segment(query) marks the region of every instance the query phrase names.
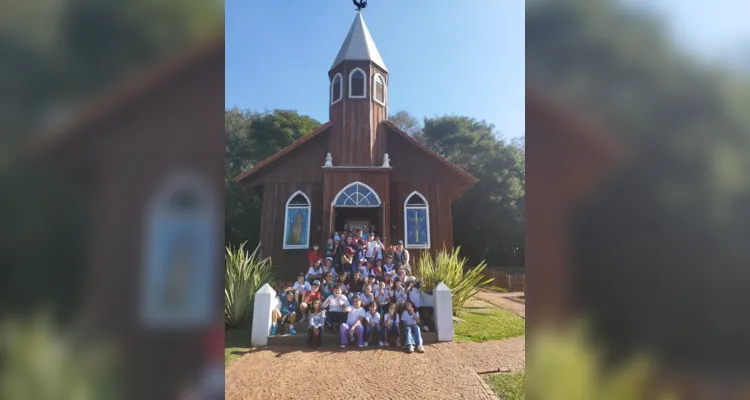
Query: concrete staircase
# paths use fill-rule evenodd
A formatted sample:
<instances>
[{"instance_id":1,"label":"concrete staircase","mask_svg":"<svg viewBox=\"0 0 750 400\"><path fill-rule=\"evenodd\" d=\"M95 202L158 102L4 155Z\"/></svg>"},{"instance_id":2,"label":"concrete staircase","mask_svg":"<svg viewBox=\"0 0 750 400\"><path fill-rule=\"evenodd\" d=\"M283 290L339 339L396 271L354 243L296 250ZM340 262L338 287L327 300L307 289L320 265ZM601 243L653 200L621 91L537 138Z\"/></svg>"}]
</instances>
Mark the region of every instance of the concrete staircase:
<instances>
[{"instance_id":1,"label":"concrete staircase","mask_svg":"<svg viewBox=\"0 0 750 400\"><path fill-rule=\"evenodd\" d=\"M308 321L302 322L298 322L294 324L297 333L293 335L287 333L288 325L283 334L272 335L268 336L268 346L285 346L301 348L307 348L307 331ZM327 327L324 331L322 341L322 347L327 348L336 348L340 347L340 335L338 329L334 332ZM421 334L424 344L437 343L438 339L437 333L433 331L422 331ZM371 344L370 342L369 348L378 348L376 337ZM389 340L390 344L395 347L395 337L391 336ZM349 348L357 348L355 343L349 345ZM402 332L402 345L404 338Z\"/></svg>"}]
</instances>

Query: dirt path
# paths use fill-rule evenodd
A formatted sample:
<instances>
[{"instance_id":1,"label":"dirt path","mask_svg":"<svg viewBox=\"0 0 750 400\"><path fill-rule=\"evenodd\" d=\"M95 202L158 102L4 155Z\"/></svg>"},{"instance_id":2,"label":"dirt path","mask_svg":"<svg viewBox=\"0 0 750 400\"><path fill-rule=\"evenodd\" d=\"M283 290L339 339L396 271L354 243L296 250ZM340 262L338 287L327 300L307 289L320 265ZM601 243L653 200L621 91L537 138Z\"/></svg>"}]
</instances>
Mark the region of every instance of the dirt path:
<instances>
[{"instance_id":1,"label":"dirt path","mask_svg":"<svg viewBox=\"0 0 750 400\"><path fill-rule=\"evenodd\" d=\"M475 302L478 300L486 302L498 307L512 312L524 318L525 318L525 304L520 302L508 299L510 297L517 297L524 294L520 293L504 293L485 290L480 290L473 301Z\"/></svg>"}]
</instances>

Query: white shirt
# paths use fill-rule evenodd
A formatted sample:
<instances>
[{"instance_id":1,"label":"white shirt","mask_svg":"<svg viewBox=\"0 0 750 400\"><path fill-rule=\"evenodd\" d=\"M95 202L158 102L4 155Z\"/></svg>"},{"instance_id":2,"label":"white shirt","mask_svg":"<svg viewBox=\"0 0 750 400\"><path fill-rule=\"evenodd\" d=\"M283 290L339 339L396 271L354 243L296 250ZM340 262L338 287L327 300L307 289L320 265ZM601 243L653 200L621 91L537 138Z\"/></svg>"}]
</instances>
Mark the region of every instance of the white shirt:
<instances>
[{"instance_id":1,"label":"white shirt","mask_svg":"<svg viewBox=\"0 0 750 400\"><path fill-rule=\"evenodd\" d=\"M413 286L409 293L409 300L411 300L414 305L415 309L416 309L422 306L420 294L420 290Z\"/></svg>"},{"instance_id":2,"label":"white shirt","mask_svg":"<svg viewBox=\"0 0 750 400\"><path fill-rule=\"evenodd\" d=\"M373 241L368 241L367 245L366 256L368 258L372 258L374 253L378 246L376 241L372 240Z\"/></svg>"},{"instance_id":3,"label":"white shirt","mask_svg":"<svg viewBox=\"0 0 750 400\"><path fill-rule=\"evenodd\" d=\"M350 312L348 314L347 320L347 324L350 328L360 317L364 319L366 312L362 307L356 309L352 308Z\"/></svg>"},{"instance_id":4,"label":"white shirt","mask_svg":"<svg viewBox=\"0 0 750 400\"><path fill-rule=\"evenodd\" d=\"M374 315L370 312L368 311L365 316L365 319L368 324L374 322L377 324L375 325L379 324L380 318L380 314L376 311Z\"/></svg>"},{"instance_id":5,"label":"white shirt","mask_svg":"<svg viewBox=\"0 0 750 400\"><path fill-rule=\"evenodd\" d=\"M293 284L293 289L296 291L301 291L306 292L311 291L311 286L308 281L307 283L306 280L301 286L299 282L295 282L294 286Z\"/></svg>"},{"instance_id":6,"label":"white shirt","mask_svg":"<svg viewBox=\"0 0 750 400\"><path fill-rule=\"evenodd\" d=\"M359 269L361 277L365 280L368 278L369 274L365 263L365 265L360 266L360 269Z\"/></svg>"},{"instance_id":7,"label":"white shirt","mask_svg":"<svg viewBox=\"0 0 750 400\"><path fill-rule=\"evenodd\" d=\"M393 276L395 275L395 263L390 265L386 264L383 264L383 269L385 274L389 274Z\"/></svg>"},{"instance_id":8,"label":"white shirt","mask_svg":"<svg viewBox=\"0 0 750 400\"><path fill-rule=\"evenodd\" d=\"M324 301L323 307L329 306L329 312L343 312L344 308L350 305L346 296L340 295L337 299L335 295L331 295ZM343 303L343 305L339 305L338 300L341 300Z\"/></svg>"},{"instance_id":9,"label":"white shirt","mask_svg":"<svg viewBox=\"0 0 750 400\"><path fill-rule=\"evenodd\" d=\"M394 287L393 293L397 302L403 302L407 300L407 294L405 290L406 289L402 287L401 289L395 289Z\"/></svg>"},{"instance_id":10,"label":"white shirt","mask_svg":"<svg viewBox=\"0 0 750 400\"><path fill-rule=\"evenodd\" d=\"M416 324L416 319L419 318L419 314L416 310L412 315L409 315L408 311L404 310L401 316L401 321L406 322L404 323L408 326L415 326Z\"/></svg>"},{"instance_id":11,"label":"white shirt","mask_svg":"<svg viewBox=\"0 0 750 400\"><path fill-rule=\"evenodd\" d=\"M311 276L316 275L323 275L323 271L322 267L320 267L316 270L314 267L310 267L305 277L305 279L309 279Z\"/></svg>"},{"instance_id":12,"label":"white shirt","mask_svg":"<svg viewBox=\"0 0 750 400\"><path fill-rule=\"evenodd\" d=\"M391 316L390 313L386 313L384 318L385 328L389 328L395 324L398 325L400 321L398 314Z\"/></svg>"},{"instance_id":13,"label":"white shirt","mask_svg":"<svg viewBox=\"0 0 750 400\"><path fill-rule=\"evenodd\" d=\"M387 287L385 288L384 288L383 292L379 294L379 300L381 303L385 303L389 301L389 299L391 296L391 289Z\"/></svg>"},{"instance_id":14,"label":"white shirt","mask_svg":"<svg viewBox=\"0 0 750 400\"><path fill-rule=\"evenodd\" d=\"M363 307L367 307L375 298L374 294L371 292L369 296L369 298L367 294L363 293L360 295L363 305Z\"/></svg>"}]
</instances>

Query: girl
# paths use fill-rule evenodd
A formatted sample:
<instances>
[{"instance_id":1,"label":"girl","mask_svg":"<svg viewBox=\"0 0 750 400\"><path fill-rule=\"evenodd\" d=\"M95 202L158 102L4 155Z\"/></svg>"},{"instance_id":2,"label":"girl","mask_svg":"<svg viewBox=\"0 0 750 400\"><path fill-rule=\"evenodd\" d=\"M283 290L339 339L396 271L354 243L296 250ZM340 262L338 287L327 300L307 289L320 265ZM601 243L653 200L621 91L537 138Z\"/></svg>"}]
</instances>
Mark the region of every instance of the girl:
<instances>
[{"instance_id":1,"label":"girl","mask_svg":"<svg viewBox=\"0 0 750 400\"><path fill-rule=\"evenodd\" d=\"M383 346L382 333L382 328L380 322L380 315L377 311L377 305L374 301L369 304L369 312L366 313L365 318L365 342L364 344L366 348L372 341L376 334L378 339L378 344L381 348Z\"/></svg>"},{"instance_id":2,"label":"girl","mask_svg":"<svg viewBox=\"0 0 750 400\"><path fill-rule=\"evenodd\" d=\"M383 268L383 274L386 275L393 275L396 266L393 262L393 257L389 255L390 256L386 256L386 262Z\"/></svg>"},{"instance_id":3,"label":"girl","mask_svg":"<svg viewBox=\"0 0 750 400\"><path fill-rule=\"evenodd\" d=\"M401 321L404 322L404 326L406 335L406 352L411 354L414 350L415 344L417 352L424 353L424 349L422 345L421 331L419 327L420 322L419 313L415 310L414 306L411 302L407 301L404 303L405 309L401 316Z\"/></svg>"},{"instance_id":4,"label":"girl","mask_svg":"<svg viewBox=\"0 0 750 400\"><path fill-rule=\"evenodd\" d=\"M369 308L370 303L376 303L374 294L372 292L372 288L369 284L364 287L364 293L359 297L361 297L362 305L364 308Z\"/></svg>"},{"instance_id":5,"label":"girl","mask_svg":"<svg viewBox=\"0 0 750 400\"><path fill-rule=\"evenodd\" d=\"M373 266L371 261L367 259L366 263L365 263L361 265L359 270L360 274L361 277L366 280L370 274L371 269L372 270Z\"/></svg>"},{"instance_id":6,"label":"girl","mask_svg":"<svg viewBox=\"0 0 750 400\"><path fill-rule=\"evenodd\" d=\"M383 277L382 260L378 259L375 263L371 271L371 276L374 276L377 281L383 281Z\"/></svg>"},{"instance_id":7,"label":"girl","mask_svg":"<svg viewBox=\"0 0 750 400\"><path fill-rule=\"evenodd\" d=\"M380 282L378 292L379 292L377 301L380 308L381 313L385 314L388 308L392 295L390 287L385 284L384 282Z\"/></svg>"},{"instance_id":8,"label":"girl","mask_svg":"<svg viewBox=\"0 0 750 400\"><path fill-rule=\"evenodd\" d=\"M377 294L378 286L373 275L370 275L366 281L365 282L365 286L369 285L372 289L372 291L373 295L377 297Z\"/></svg>"},{"instance_id":9,"label":"girl","mask_svg":"<svg viewBox=\"0 0 750 400\"><path fill-rule=\"evenodd\" d=\"M282 328L281 330L283 333L285 323L290 323L289 332L291 334L296 334L293 324L296 322L296 312L297 304L294 298L294 293L291 291L286 291L285 295L281 299L281 310L274 308L272 311L272 328L271 335L276 335L279 322Z\"/></svg>"},{"instance_id":10,"label":"girl","mask_svg":"<svg viewBox=\"0 0 750 400\"><path fill-rule=\"evenodd\" d=\"M395 271L394 278L398 278L403 282L405 282L407 277L403 268L399 265L397 265L394 271Z\"/></svg>"},{"instance_id":11,"label":"girl","mask_svg":"<svg viewBox=\"0 0 750 400\"><path fill-rule=\"evenodd\" d=\"M312 301L312 307L309 319L308 334L308 345L311 347L317 347L319 350L322 346L323 327L325 320L325 311L322 307L320 298L317 298Z\"/></svg>"},{"instance_id":12,"label":"girl","mask_svg":"<svg viewBox=\"0 0 750 400\"><path fill-rule=\"evenodd\" d=\"M333 255L332 254L333 262L333 267L337 274L341 272L341 261L343 254L343 247L340 242L340 238L337 234L334 238Z\"/></svg>"},{"instance_id":13,"label":"girl","mask_svg":"<svg viewBox=\"0 0 750 400\"><path fill-rule=\"evenodd\" d=\"M322 267L323 278L325 278L329 272L333 274L335 279L336 274L333 268L332 262L332 258L328 257L325 261Z\"/></svg>"},{"instance_id":14,"label":"girl","mask_svg":"<svg viewBox=\"0 0 750 400\"><path fill-rule=\"evenodd\" d=\"M326 316L326 320L329 327L333 328L333 324L345 322L347 315L344 309L350 305L346 297L341 292L340 286L333 289L333 295L328 297L323 304L323 308L328 310Z\"/></svg>"},{"instance_id":15,"label":"girl","mask_svg":"<svg viewBox=\"0 0 750 400\"><path fill-rule=\"evenodd\" d=\"M323 278L323 274L322 261L321 259L316 259L314 263L308 270L307 274L305 275L305 279L310 282L314 280L319 280Z\"/></svg>"},{"instance_id":16,"label":"girl","mask_svg":"<svg viewBox=\"0 0 750 400\"><path fill-rule=\"evenodd\" d=\"M307 292L303 299L303 302L300 303L300 313L302 316L300 323L304 321L307 315L308 306L311 305L314 299L321 299L321 294L319 290L320 286L320 281L314 280L311 286L311 291Z\"/></svg>"},{"instance_id":17,"label":"girl","mask_svg":"<svg viewBox=\"0 0 750 400\"><path fill-rule=\"evenodd\" d=\"M347 297L349 298L348 294L349 290L348 275L345 273L341 273L343 274L339 275L338 283L343 294L348 296Z\"/></svg>"},{"instance_id":18,"label":"girl","mask_svg":"<svg viewBox=\"0 0 750 400\"><path fill-rule=\"evenodd\" d=\"M407 299L407 293L405 289L402 285L402 281L398 277L394 279L393 300L396 305L399 312L403 311L403 306Z\"/></svg>"},{"instance_id":19,"label":"girl","mask_svg":"<svg viewBox=\"0 0 750 400\"><path fill-rule=\"evenodd\" d=\"M343 254L341 258L341 267L338 275L351 272L353 260L354 251L351 247L346 247Z\"/></svg>"},{"instance_id":20,"label":"girl","mask_svg":"<svg viewBox=\"0 0 750 400\"><path fill-rule=\"evenodd\" d=\"M349 224L347 223L345 223L343 227L343 233L346 235L350 233Z\"/></svg>"},{"instance_id":21,"label":"girl","mask_svg":"<svg viewBox=\"0 0 750 400\"><path fill-rule=\"evenodd\" d=\"M393 279L392 281L393 276L390 274L385 274L384 277L384 282L386 286L390 289L392 289L393 285Z\"/></svg>"},{"instance_id":22,"label":"girl","mask_svg":"<svg viewBox=\"0 0 750 400\"><path fill-rule=\"evenodd\" d=\"M364 347L363 338L363 334L364 328L362 324L365 316L365 310L361 306L361 300L358 295L353 298L353 306L346 307L344 311L348 313L346 322L340 325L341 348L345 348L349 341L354 341L354 336L356 335L359 349L360 348Z\"/></svg>"},{"instance_id":23,"label":"girl","mask_svg":"<svg viewBox=\"0 0 750 400\"><path fill-rule=\"evenodd\" d=\"M328 298L329 296L333 294L334 282L333 274L332 272L328 272L325 277L323 284L322 294L324 298Z\"/></svg>"},{"instance_id":24,"label":"girl","mask_svg":"<svg viewBox=\"0 0 750 400\"><path fill-rule=\"evenodd\" d=\"M315 244L311 249L308 254L308 260L309 262L308 267L309 267L313 266L314 262L319 259L321 258L321 257L318 244Z\"/></svg>"},{"instance_id":25,"label":"girl","mask_svg":"<svg viewBox=\"0 0 750 400\"><path fill-rule=\"evenodd\" d=\"M400 329L399 331L400 320L396 310L396 307L394 303L389 304L388 312L384 315L383 340L384 346L390 346L388 339L388 335L391 333L394 333L396 337L396 346L400 348Z\"/></svg>"},{"instance_id":26,"label":"girl","mask_svg":"<svg viewBox=\"0 0 750 400\"><path fill-rule=\"evenodd\" d=\"M354 272L352 279L348 281L348 288L349 292L347 296L348 296L351 301L355 295L361 295L364 289L364 282L361 278L360 272Z\"/></svg>"}]
</instances>

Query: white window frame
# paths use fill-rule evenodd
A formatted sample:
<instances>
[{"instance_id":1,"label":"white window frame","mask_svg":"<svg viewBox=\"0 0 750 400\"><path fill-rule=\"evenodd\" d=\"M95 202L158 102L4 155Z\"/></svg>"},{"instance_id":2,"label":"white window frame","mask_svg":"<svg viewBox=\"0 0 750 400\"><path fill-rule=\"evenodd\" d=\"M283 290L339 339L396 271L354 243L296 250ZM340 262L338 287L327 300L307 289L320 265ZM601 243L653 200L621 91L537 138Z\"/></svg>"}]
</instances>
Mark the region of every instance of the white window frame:
<instances>
[{"instance_id":1,"label":"white window frame","mask_svg":"<svg viewBox=\"0 0 750 400\"><path fill-rule=\"evenodd\" d=\"M430 220L429 203L424 195L423 195L417 191L414 191L408 195L404 201L403 213L404 217L404 247L408 249L430 249L431 247ZM409 209L423 209L426 211L427 225L427 241L425 245L409 244L407 210ZM407 206L408 202L414 196L418 196L424 201L425 205L413 206Z\"/></svg>"},{"instance_id":2,"label":"white window frame","mask_svg":"<svg viewBox=\"0 0 750 400\"><path fill-rule=\"evenodd\" d=\"M375 102L381 105L385 106L387 101L387 86L384 77L378 72L373 79L373 98ZM377 93L376 89L378 82L383 83L383 97L382 101L377 99Z\"/></svg>"},{"instance_id":3,"label":"white window frame","mask_svg":"<svg viewBox=\"0 0 750 400\"><path fill-rule=\"evenodd\" d=\"M358 67L354 69L349 73L348 86L348 92L349 98L367 98L367 74L360 68ZM356 96L352 95L352 81L353 75L357 72L361 72L363 75L363 96Z\"/></svg>"},{"instance_id":4,"label":"white window frame","mask_svg":"<svg viewBox=\"0 0 750 400\"><path fill-rule=\"evenodd\" d=\"M312 204L309 197L305 193L300 190L298 190L288 197L285 207L285 215L283 235L282 239L283 241L283 249L309 249L310 236L311 212L311 206ZM307 232L306 236L306 243L303 245L290 245L286 243L287 234L290 203L297 195L302 195L307 201L307 206L299 206L295 205L290 207L293 209L308 209L308 215L306 227L303 229Z\"/></svg>"},{"instance_id":5,"label":"white window frame","mask_svg":"<svg viewBox=\"0 0 750 400\"><path fill-rule=\"evenodd\" d=\"M357 181L349 184L342 188L337 194L334 198L333 203L332 203L334 207L351 208L377 208L382 206L382 201L376 191L368 185L361 182ZM344 206L340 206L336 205L339 199L343 194L345 190L355 185L361 185L371 191L378 203L377 205L364 205Z\"/></svg>"},{"instance_id":6,"label":"white window frame","mask_svg":"<svg viewBox=\"0 0 750 400\"><path fill-rule=\"evenodd\" d=\"M330 103L331 105L335 104L343 99L343 75L340 73L336 73L331 81L331 89L330 87L331 97ZM339 95L338 99L334 100L334 83L337 78L341 79L340 80L339 93L338 92Z\"/></svg>"}]
</instances>

